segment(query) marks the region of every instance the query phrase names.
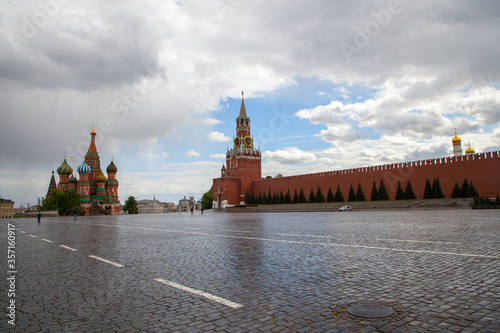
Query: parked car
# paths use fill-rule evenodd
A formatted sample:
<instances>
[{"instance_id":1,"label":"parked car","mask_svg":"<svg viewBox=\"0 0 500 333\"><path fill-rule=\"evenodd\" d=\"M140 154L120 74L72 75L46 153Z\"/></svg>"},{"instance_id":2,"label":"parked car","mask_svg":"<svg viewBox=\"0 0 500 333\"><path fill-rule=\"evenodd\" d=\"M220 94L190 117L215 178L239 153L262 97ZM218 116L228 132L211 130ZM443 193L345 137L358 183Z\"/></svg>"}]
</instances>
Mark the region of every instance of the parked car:
<instances>
[{"instance_id":1,"label":"parked car","mask_svg":"<svg viewBox=\"0 0 500 333\"><path fill-rule=\"evenodd\" d=\"M352 207L348 205L344 205L338 209L340 210L338 211L351 211L352 209Z\"/></svg>"}]
</instances>

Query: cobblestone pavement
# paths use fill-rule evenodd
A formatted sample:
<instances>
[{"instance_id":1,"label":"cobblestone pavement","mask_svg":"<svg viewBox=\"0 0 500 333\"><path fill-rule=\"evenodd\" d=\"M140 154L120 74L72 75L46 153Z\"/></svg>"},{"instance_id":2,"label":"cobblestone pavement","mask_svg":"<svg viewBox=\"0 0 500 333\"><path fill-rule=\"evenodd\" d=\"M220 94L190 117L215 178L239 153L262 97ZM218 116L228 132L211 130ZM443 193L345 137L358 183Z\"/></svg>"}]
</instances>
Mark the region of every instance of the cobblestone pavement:
<instances>
[{"instance_id":1,"label":"cobblestone pavement","mask_svg":"<svg viewBox=\"0 0 500 333\"><path fill-rule=\"evenodd\" d=\"M160 215L83 217L74 222L72 217L44 218L39 225L35 219L0 220L0 239L3 281L7 281L8 223L15 225L16 278L15 282L16 326L8 324L7 310L9 282L1 284L2 310L0 321L0 332L200 332L209 331L232 332L500 332L500 216L497 211L416 211L381 211L317 213L224 213L206 210L204 215L184 213ZM346 311L349 306L371 303L385 305L396 311L391 317L368 319L351 315Z\"/></svg>"}]
</instances>

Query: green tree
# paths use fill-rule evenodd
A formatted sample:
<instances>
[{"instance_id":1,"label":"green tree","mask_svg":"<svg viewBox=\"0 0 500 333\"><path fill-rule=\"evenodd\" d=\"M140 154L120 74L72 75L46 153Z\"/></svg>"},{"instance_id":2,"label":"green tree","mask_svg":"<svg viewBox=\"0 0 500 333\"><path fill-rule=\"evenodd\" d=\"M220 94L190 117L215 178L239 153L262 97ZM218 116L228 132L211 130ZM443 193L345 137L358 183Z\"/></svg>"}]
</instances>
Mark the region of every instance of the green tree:
<instances>
[{"instance_id":1,"label":"green tree","mask_svg":"<svg viewBox=\"0 0 500 333\"><path fill-rule=\"evenodd\" d=\"M129 196L125 202L124 207L124 211L128 213L129 214L138 214L138 211L137 202L134 196Z\"/></svg>"},{"instance_id":2,"label":"green tree","mask_svg":"<svg viewBox=\"0 0 500 333\"><path fill-rule=\"evenodd\" d=\"M297 203L298 201L298 196L297 191L295 188L293 199L293 203Z\"/></svg>"},{"instance_id":3,"label":"green tree","mask_svg":"<svg viewBox=\"0 0 500 333\"><path fill-rule=\"evenodd\" d=\"M468 180L465 178L461 188L461 197L465 197L467 196L467 192L469 185Z\"/></svg>"},{"instance_id":4,"label":"green tree","mask_svg":"<svg viewBox=\"0 0 500 333\"><path fill-rule=\"evenodd\" d=\"M348 194L348 201L356 201L356 196L352 183Z\"/></svg>"},{"instance_id":5,"label":"green tree","mask_svg":"<svg viewBox=\"0 0 500 333\"><path fill-rule=\"evenodd\" d=\"M395 195L395 200L400 200L405 199L404 192L401 186L401 184L399 180L398 181L398 186Z\"/></svg>"},{"instance_id":6,"label":"green tree","mask_svg":"<svg viewBox=\"0 0 500 333\"><path fill-rule=\"evenodd\" d=\"M280 190L279 200L279 204L283 204L284 202L284 196L282 191Z\"/></svg>"},{"instance_id":7,"label":"green tree","mask_svg":"<svg viewBox=\"0 0 500 333\"><path fill-rule=\"evenodd\" d=\"M472 181L471 181L469 185L466 193L466 197L470 198L471 197L476 197L478 196L478 192L475 188Z\"/></svg>"},{"instance_id":8,"label":"green tree","mask_svg":"<svg viewBox=\"0 0 500 333\"><path fill-rule=\"evenodd\" d=\"M410 181L408 181L405 188L404 193L404 198L407 199L416 199L416 196L414 192Z\"/></svg>"},{"instance_id":9,"label":"green tree","mask_svg":"<svg viewBox=\"0 0 500 333\"><path fill-rule=\"evenodd\" d=\"M442 191L441 187L438 176L437 178L434 179L432 189L434 199L435 198L443 198L445 197Z\"/></svg>"},{"instance_id":10,"label":"green tree","mask_svg":"<svg viewBox=\"0 0 500 333\"><path fill-rule=\"evenodd\" d=\"M272 179L273 177L269 175L264 178L266 179Z\"/></svg>"},{"instance_id":11,"label":"green tree","mask_svg":"<svg viewBox=\"0 0 500 333\"><path fill-rule=\"evenodd\" d=\"M289 204L292 203L292 197L291 197L289 189L288 190L284 197L284 202L285 204Z\"/></svg>"},{"instance_id":12,"label":"green tree","mask_svg":"<svg viewBox=\"0 0 500 333\"><path fill-rule=\"evenodd\" d=\"M325 202L325 200L324 195L323 195L320 187L318 185L318 188L316 194L316 202L320 203Z\"/></svg>"},{"instance_id":13,"label":"green tree","mask_svg":"<svg viewBox=\"0 0 500 333\"><path fill-rule=\"evenodd\" d=\"M268 203L267 200L267 194L266 196L265 191L262 197L261 202L263 205L264 205Z\"/></svg>"},{"instance_id":14,"label":"green tree","mask_svg":"<svg viewBox=\"0 0 500 333\"><path fill-rule=\"evenodd\" d=\"M340 184L338 184L336 192L334 197L334 201L337 202L344 202L344 200L345 200L340 187Z\"/></svg>"},{"instance_id":15,"label":"green tree","mask_svg":"<svg viewBox=\"0 0 500 333\"><path fill-rule=\"evenodd\" d=\"M326 199L327 202L334 202L335 199L331 189L331 187L329 187L329 188Z\"/></svg>"},{"instance_id":16,"label":"green tree","mask_svg":"<svg viewBox=\"0 0 500 333\"><path fill-rule=\"evenodd\" d=\"M370 199L370 201L374 201L378 200L378 193L376 183L377 182L373 181L372 189Z\"/></svg>"},{"instance_id":17,"label":"green tree","mask_svg":"<svg viewBox=\"0 0 500 333\"><path fill-rule=\"evenodd\" d=\"M275 204L279 204L279 195L275 192L273 192L273 198L272 203Z\"/></svg>"},{"instance_id":18,"label":"green tree","mask_svg":"<svg viewBox=\"0 0 500 333\"><path fill-rule=\"evenodd\" d=\"M310 203L316 202L316 198L313 190L312 188L311 190L308 201Z\"/></svg>"},{"instance_id":19,"label":"green tree","mask_svg":"<svg viewBox=\"0 0 500 333\"><path fill-rule=\"evenodd\" d=\"M210 209L212 208L213 200L213 188L211 188L211 189L202 195L201 202L201 207L206 210L206 209Z\"/></svg>"},{"instance_id":20,"label":"green tree","mask_svg":"<svg viewBox=\"0 0 500 333\"><path fill-rule=\"evenodd\" d=\"M428 177L425 184L423 198L426 199L432 199L433 197L433 190L429 180L429 178Z\"/></svg>"},{"instance_id":21,"label":"green tree","mask_svg":"<svg viewBox=\"0 0 500 333\"><path fill-rule=\"evenodd\" d=\"M271 194L270 188L269 190L267 200L267 204L272 204L273 202L273 196Z\"/></svg>"},{"instance_id":22,"label":"green tree","mask_svg":"<svg viewBox=\"0 0 500 333\"><path fill-rule=\"evenodd\" d=\"M245 197L245 202L246 204L250 204L251 202L249 201L251 201L250 197L250 193L248 192L246 192Z\"/></svg>"},{"instance_id":23,"label":"green tree","mask_svg":"<svg viewBox=\"0 0 500 333\"><path fill-rule=\"evenodd\" d=\"M358 187L356 193L356 201L366 201L366 198L362 189L360 182L358 182Z\"/></svg>"},{"instance_id":24,"label":"green tree","mask_svg":"<svg viewBox=\"0 0 500 333\"><path fill-rule=\"evenodd\" d=\"M256 204L262 204L262 196L260 191L259 190L259 194L256 198Z\"/></svg>"},{"instance_id":25,"label":"green tree","mask_svg":"<svg viewBox=\"0 0 500 333\"><path fill-rule=\"evenodd\" d=\"M305 194L302 188L301 188L298 198L298 203L306 203L307 201Z\"/></svg>"},{"instance_id":26,"label":"green tree","mask_svg":"<svg viewBox=\"0 0 500 333\"><path fill-rule=\"evenodd\" d=\"M378 194L378 200L389 200L389 196L386 189L385 185L382 179L381 180L379 185Z\"/></svg>"},{"instance_id":27,"label":"green tree","mask_svg":"<svg viewBox=\"0 0 500 333\"><path fill-rule=\"evenodd\" d=\"M461 190L460 186L459 186L457 181L456 181L451 194L451 198L458 198L462 197Z\"/></svg>"},{"instance_id":28,"label":"green tree","mask_svg":"<svg viewBox=\"0 0 500 333\"><path fill-rule=\"evenodd\" d=\"M70 189L65 191L53 190L50 196L44 200L42 205L41 210L57 210L59 215L68 215L80 210L81 204L79 195L74 189Z\"/></svg>"}]
</instances>

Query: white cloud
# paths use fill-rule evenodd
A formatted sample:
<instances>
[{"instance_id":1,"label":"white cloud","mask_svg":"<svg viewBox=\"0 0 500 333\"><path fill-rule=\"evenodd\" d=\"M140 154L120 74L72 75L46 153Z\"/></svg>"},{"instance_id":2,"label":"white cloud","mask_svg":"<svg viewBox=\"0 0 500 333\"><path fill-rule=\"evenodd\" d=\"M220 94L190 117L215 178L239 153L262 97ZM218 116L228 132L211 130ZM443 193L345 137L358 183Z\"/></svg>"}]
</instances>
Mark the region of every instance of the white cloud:
<instances>
[{"instance_id":1,"label":"white cloud","mask_svg":"<svg viewBox=\"0 0 500 333\"><path fill-rule=\"evenodd\" d=\"M232 139L230 137L226 136L222 133L215 131L211 131L207 136L207 137L209 141L224 142L228 142Z\"/></svg>"},{"instance_id":2,"label":"white cloud","mask_svg":"<svg viewBox=\"0 0 500 333\"><path fill-rule=\"evenodd\" d=\"M262 154L262 158L266 160L275 161L284 164L297 164L308 163L313 162L316 158L315 154L305 151L299 149L295 147L286 147L288 148L278 150L273 152L269 151L264 151Z\"/></svg>"},{"instance_id":3,"label":"white cloud","mask_svg":"<svg viewBox=\"0 0 500 333\"><path fill-rule=\"evenodd\" d=\"M226 154L210 154L210 157L216 159L225 160L226 158Z\"/></svg>"},{"instance_id":4,"label":"white cloud","mask_svg":"<svg viewBox=\"0 0 500 333\"><path fill-rule=\"evenodd\" d=\"M192 157L197 158L201 155L199 153L193 150L191 150L184 155L186 157Z\"/></svg>"}]
</instances>

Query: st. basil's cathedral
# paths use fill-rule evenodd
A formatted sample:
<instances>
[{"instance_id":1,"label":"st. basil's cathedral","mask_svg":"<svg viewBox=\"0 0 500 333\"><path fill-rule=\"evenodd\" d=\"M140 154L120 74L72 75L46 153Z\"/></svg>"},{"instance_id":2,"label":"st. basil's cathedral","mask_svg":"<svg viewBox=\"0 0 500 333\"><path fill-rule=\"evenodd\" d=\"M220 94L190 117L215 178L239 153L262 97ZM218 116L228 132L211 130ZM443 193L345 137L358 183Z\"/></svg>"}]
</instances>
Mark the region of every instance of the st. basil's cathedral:
<instances>
[{"instance_id":1,"label":"st. basil's cathedral","mask_svg":"<svg viewBox=\"0 0 500 333\"><path fill-rule=\"evenodd\" d=\"M82 163L77 169L79 176L79 180L74 176L72 167L67 162L65 157L64 161L56 170L59 175L59 181L57 187L53 171L47 195L48 198L54 189L61 191L72 190L76 190L80 197L81 205L81 210L86 215L96 215L102 213L113 215L120 214L120 204L118 194L118 189L119 183L116 178L117 168L112 159L106 170L108 177L105 176L100 166L100 159L95 142L96 132L94 128L90 133L91 137L90 145Z\"/></svg>"}]
</instances>

